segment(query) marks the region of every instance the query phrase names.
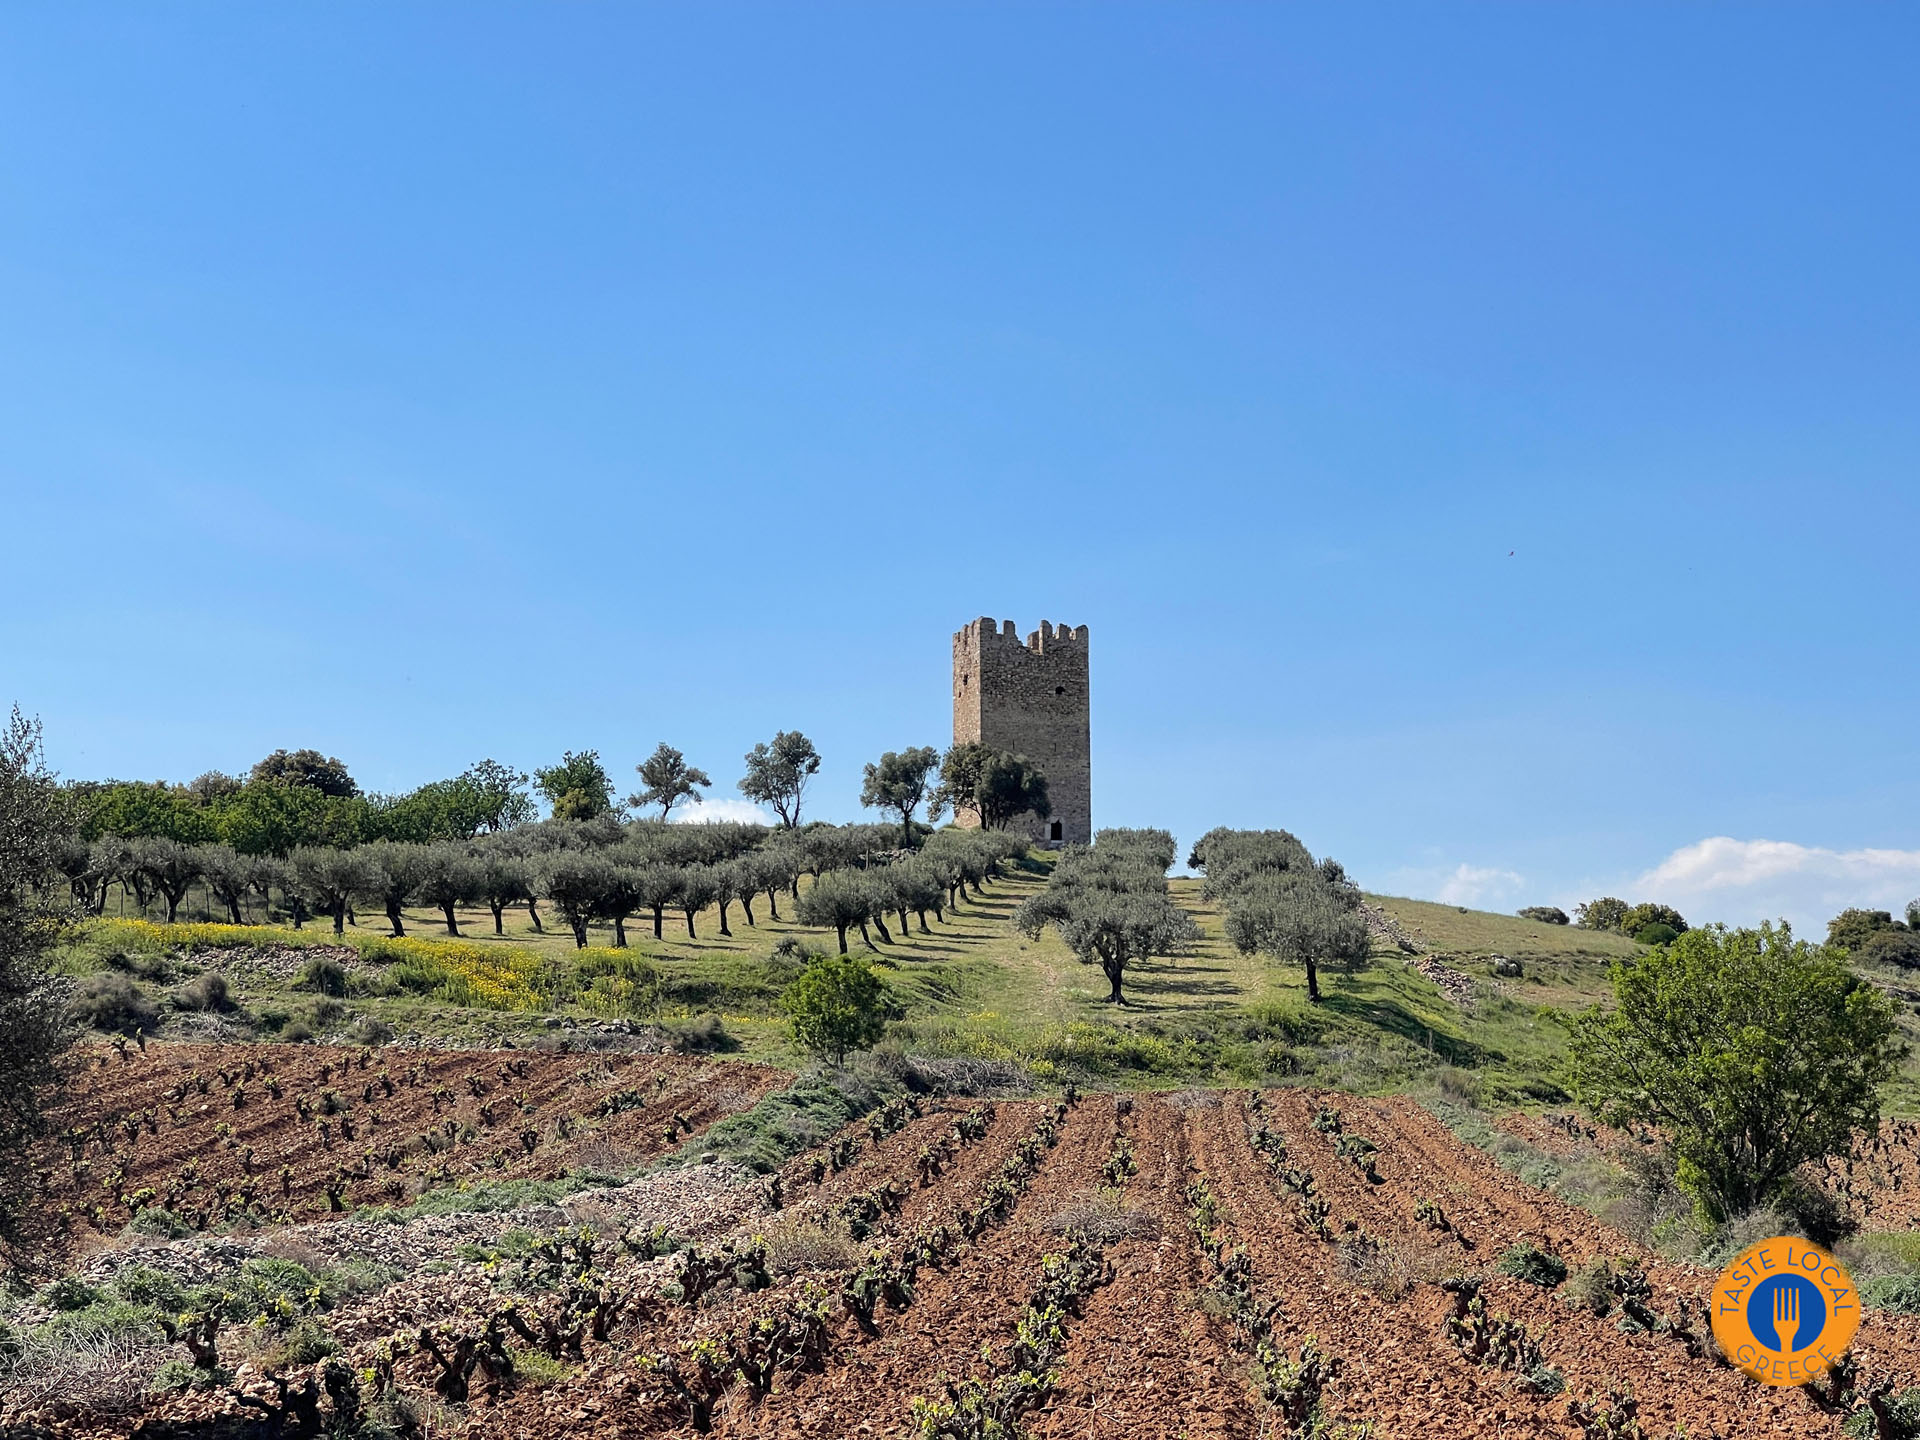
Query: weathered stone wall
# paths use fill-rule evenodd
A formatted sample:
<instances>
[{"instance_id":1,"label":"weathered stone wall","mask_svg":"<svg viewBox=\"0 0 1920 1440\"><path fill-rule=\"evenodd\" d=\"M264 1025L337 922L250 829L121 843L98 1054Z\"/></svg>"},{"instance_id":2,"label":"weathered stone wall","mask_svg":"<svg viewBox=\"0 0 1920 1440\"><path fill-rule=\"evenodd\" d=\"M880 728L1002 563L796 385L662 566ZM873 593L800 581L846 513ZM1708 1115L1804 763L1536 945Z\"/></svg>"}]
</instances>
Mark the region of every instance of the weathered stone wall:
<instances>
[{"instance_id":1,"label":"weathered stone wall","mask_svg":"<svg viewBox=\"0 0 1920 1440\"><path fill-rule=\"evenodd\" d=\"M1054 626L1045 622L1022 643L1011 620L1000 623L983 616L953 636L954 742L976 741L1026 756L1047 778L1052 814L1048 822L1029 815L1023 828L1037 841L1091 843L1089 642L1087 627ZM975 816L962 815L960 824L976 824Z\"/></svg>"}]
</instances>

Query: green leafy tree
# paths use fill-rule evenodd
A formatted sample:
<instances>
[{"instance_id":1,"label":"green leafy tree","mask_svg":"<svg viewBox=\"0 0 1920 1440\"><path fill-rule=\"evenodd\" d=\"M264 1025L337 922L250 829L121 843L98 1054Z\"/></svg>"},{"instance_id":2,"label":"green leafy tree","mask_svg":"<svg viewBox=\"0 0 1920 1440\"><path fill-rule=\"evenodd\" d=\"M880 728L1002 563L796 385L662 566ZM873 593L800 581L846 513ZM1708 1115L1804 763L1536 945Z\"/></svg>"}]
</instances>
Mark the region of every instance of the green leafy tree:
<instances>
[{"instance_id":1,"label":"green leafy tree","mask_svg":"<svg viewBox=\"0 0 1920 1440\"><path fill-rule=\"evenodd\" d=\"M861 802L863 806L900 816L902 848L910 848L914 842L913 816L916 810L926 800L941 762L941 755L933 746L909 747L902 752L885 752L878 762L865 765Z\"/></svg>"},{"instance_id":2,"label":"green leafy tree","mask_svg":"<svg viewBox=\"0 0 1920 1440\"><path fill-rule=\"evenodd\" d=\"M1920 935L1907 927L1899 926L1878 930L1868 935L1858 948L1850 952L1852 957L1863 964L1874 964L1891 966L1908 971L1920 969Z\"/></svg>"},{"instance_id":3,"label":"green leafy tree","mask_svg":"<svg viewBox=\"0 0 1920 1440\"><path fill-rule=\"evenodd\" d=\"M349 797L359 794L359 788L342 761L311 749L291 751L279 749L255 764L251 769L250 778L252 782L310 789L331 797Z\"/></svg>"},{"instance_id":4,"label":"green leafy tree","mask_svg":"<svg viewBox=\"0 0 1920 1440\"><path fill-rule=\"evenodd\" d=\"M488 758L483 760L462 773L458 780L469 800L474 826L466 835L504 832L533 822L537 817L537 809L527 790L528 775Z\"/></svg>"},{"instance_id":5,"label":"green leafy tree","mask_svg":"<svg viewBox=\"0 0 1920 1440\"><path fill-rule=\"evenodd\" d=\"M738 788L749 800L772 807L785 828L792 829L799 825L804 794L809 780L820 770L821 758L810 740L800 732L777 732L772 741L759 743L745 758L747 772L738 783Z\"/></svg>"},{"instance_id":6,"label":"green leafy tree","mask_svg":"<svg viewBox=\"0 0 1920 1440\"><path fill-rule=\"evenodd\" d=\"M837 957L816 959L783 993L782 1000L796 1042L817 1056L843 1066L848 1051L870 1049L884 1034L887 1007L885 985L866 962L843 954Z\"/></svg>"},{"instance_id":7,"label":"green leafy tree","mask_svg":"<svg viewBox=\"0 0 1920 1440\"><path fill-rule=\"evenodd\" d=\"M958 816L963 812L972 814L983 829L1003 830L1028 812L1043 819L1052 813L1046 778L1037 766L1023 756L975 742L961 742L949 750L941 765L941 783L930 804L930 814L936 817L949 807Z\"/></svg>"},{"instance_id":8,"label":"green leafy tree","mask_svg":"<svg viewBox=\"0 0 1920 1440\"><path fill-rule=\"evenodd\" d=\"M1889 911L1852 908L1843 911L1828 923L1827 945L1853 951L1860 950L1870 937L1878 932L1894 929L1897 923Z\"/></svg>"},{"instance_id":9,"label":"green leafy tree","mask_svg":"<svg viewBox=\"0 0 1920 1440\"><path fill-rule=\"evenodd\" d=\"M1573 1093L1610 1124L1659 1124L1672 1136L1681 1181L1706 1215L1718 1222L1772 1199L1799 1166L1824 1156L1848 1153L1855 1132L1877 1132L1880 1086L1894 1075L1907 1050L1899 1041L1893 1001L1851 972L1836 952L1794 940L1789 927L1764 925L1756 930L1708 926L1611 968L1615 1007L1610 1013L1596 1007L1580 1017L1572 1036L1569 1069Z\"/></svg>"},{"instance_id":10,"label":"green leafy tree","mask_svg":"<svg viewBox=\"0 0 1920 1440\"><path fill-rule=\"evenodd\" d=\"M676 804L687 799L698 800L700 791L711 787L712 781L705 771L688 765L682 752L662 741L648 759L637 766L644 788L629 798L627 804L637 809L656 804L660 806L659 818L665 821Z\"/></svg>"},{"instance_id":11,"label":"green leafy tree","mask_svg":"<svg viewBox=\"0 0 1920 1440\"><path fill-rule=\"evenodd\" d=\"M1648 902L1632 906L1620 917L1617 927L1623 934L1636 937L1653 927L1661 927L1676 935L1685 933L1690 927L1680 913L1671 906Z\"/></svg>"},{"instance_id":12,"label":"green leafy tree","mask_svg":"<svg viewBox=\"0 0 1920 1440\"><path fill-rule=\"evenodd\" d=\"M1623 920L1630 908L1625 901L1612 897L1603 897L1576 907L1574 924L1580 928L1597 931L1619 931Z\"/></svg>"},{"instance_id":13,"label":"green leafy tree","mask_svg":"<svg viewBox=\"0 0 1920 1440\"><path fill-rule=\"evenodd\" d=\"M72 913L59 892L56 856L73 835L73 812L43 760L40 726L15 709L0 734L0 1260L23 1274L41 1271L55 1251L40 1178L32 1160L35 1144L49 1132L49 1107L59 1094L59 1063L72 1038L64 1017L64 1000L51 978L51 953Z\"/></svg>"},{"instance_id":14,"label":"green leafy tree","mask_svg":"<svg viewBox=\"0 0 1920 1440\"><path fill-rule=\"evenodd\" d=\"M297 848L339 843L340 819L348 807L311 788L264 783L250 784L220 804L215 814L220 838L240 854L286 856ZM357 844L360 838L356 832L346 843Z\"/></svg>"},{"instance_id":15,"label":"green leafy tree","mask_svg":"<svg viewBox=\"0 0 1920 1440\"><path fill-rule=\"evenodd\" d=\"M612 812L613 781L605 769L596 750L586 750L581 752L566 751L559 765L534 770L534 786L547 801L555 818L565 820L592 820Z\"/></svg>"}]
</instances>

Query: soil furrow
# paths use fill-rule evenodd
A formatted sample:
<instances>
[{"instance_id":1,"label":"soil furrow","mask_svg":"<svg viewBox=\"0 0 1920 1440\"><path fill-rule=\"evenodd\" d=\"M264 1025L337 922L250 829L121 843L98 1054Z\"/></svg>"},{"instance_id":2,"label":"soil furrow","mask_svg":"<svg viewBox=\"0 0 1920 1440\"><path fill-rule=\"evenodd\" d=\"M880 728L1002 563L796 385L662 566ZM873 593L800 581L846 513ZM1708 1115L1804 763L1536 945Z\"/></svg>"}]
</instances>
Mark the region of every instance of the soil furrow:
<instances>
[{"instance_id":1,"label":"soil furrow","mask_svg":"<svg viewBox=\"0 0 1920 1440\"><path fill-rule=\"evenodd\" d=\"M1031 1435L1065 1440L1184 1435L1193 1440L1234 1440L1257 1433L1254 1406L1244 1375L1227 1349L1223 1327L1199 1308L1198 1293L1205 1281L1204 1267L1188 1233L1181 1191L1187 1177L1189 1157L1181 1114L1163 1097L1138 1097L1131 1125L1138 1174L1125 1186L1127 1208L1152 1222L1158 1233L1121 1237L1105 1246L1117 1277L1087 1301L1082 1319L1073 1327L1058 1388L1045 1410L1029 1424Z\"/></svg>"},{"instance_id":2,"label":"soil furrow","mask_svg":"<svg viewBox=\"0 0 1920 1440\"><path fill-rule=\"evenodd\" d=\"M916 1302L904 1311L887 1313L875 1338L864 1338L847 1326L837 1332L834 1356L824 1374L798 1377L790 1389L754 1406L740 1396L715 1423L720 1436L836 1440L859 1434L897 1434L905 1424L913 1396L938 1396L942 1374L958 1379L972 1372L983 1344L1003 1340L1022 1309L1042 1256L1062 1243L1047 1223L1071 1204L1092 1196L1116 1126L1112 1098L1089 1097L1076 1107L1009 1221L989 1231L942 1272L921 1271ZM1005 1107L995 1126L1032 1128Z\"/></svg>"}]
</instances>

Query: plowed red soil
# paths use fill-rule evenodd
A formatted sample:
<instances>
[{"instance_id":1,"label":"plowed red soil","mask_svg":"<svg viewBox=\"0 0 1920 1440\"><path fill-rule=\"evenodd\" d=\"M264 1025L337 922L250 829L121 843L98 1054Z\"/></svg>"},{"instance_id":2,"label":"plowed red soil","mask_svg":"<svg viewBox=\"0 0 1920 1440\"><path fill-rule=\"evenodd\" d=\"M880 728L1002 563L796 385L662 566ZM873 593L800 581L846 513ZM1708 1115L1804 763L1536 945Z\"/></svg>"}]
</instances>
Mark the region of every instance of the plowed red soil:
<instances>
[{"instance_id":1,"label":"plowed red soil","mask_svg":"<svg viewBox=\"0 0 1920 1440\"><path fill-rule=\"evenodd\" d=\"M1272 1343L1291 1357L1310 1340L1340 1363L1319 1401L1326 1432L1376 1440L1589 1440L1568 1404L1631 1390L1645 1437L1817 1437L1838 1440L1842 1419L1799 1390L1769 1390L1664 1334L1630 1331L1494 1267L1504 1250L1525 1241L1575 1266L1601 1259L1643 1267L1662 1313L1704 1304L1711 1276L1664 1262L1590 1215L1519 1181L1412 1103L1291 1090L1135 1097L1088 1096L1075 1106L1009 1214L937 1269L922 1268L911 1307L875 1310L875 1335L836 1311L820 1367L786 1372L759 1402L738 1384L717 1405L711 1433L734 1440L817 1440L910 1434L911 1402L1000 1365L1046 1256L1066 1248L1063 1216L1097 1216L1113 1279L1089 1293L1069 1321L1052 1388L1020 1424L1033 1437L1283 1437L1289 1430L1253 1387L1250 1344L1231 1322L1190 1216L1186 1187L1201 1181L1218 1203L1226 1246L1245 1250L1256 1299L1275 1303ZM699 1337L722 1339L808 1291L837 1297L845 1272L787 1276L758 1294L723 1289L702 1306L643 1302L563 1373L459 1406L432 1403L435 1436L567 1435L581 1440L695 1433L647 1357L681 1354ZM923 1189L913 1158L973 1102L950 1102L876 1143L866 1138L854 1163L812 1185L805 1158L787 1167L789 1217L802 1220L893 1179L912 1192L866 1243L892 1254L914 1233L972 1210L1050 1106L1001 1100L985 1138L966 1147ZM1438 1281L1476 1276L1489 1312L1512 1317L1533 1332L1568 1393L1542 1396L1513 1372L1474 1364L1447 1335L1452 1299ZM1920 1319L1869 1312L1856 1346L1862 1392L1881 1382L1919 1384ZM653 1059L622 1064L614 1089L667 1073L670 1091L631 1137L677 1106L686 1112L702 1082L752 1088L739 1069ZM1278 1132L1329 1208L1325 1238L1300 1218L1300 1199L1249 1141L1249 1126L1262 1122ZM366 1301L403 1337L443 1310L424 1275ZM152 1401L144 1419L190 1421L195 1435L233 1404L219 1395ZM672 1261L616 1266L616 1278L644 1295L656 1292ZM1111 1187L1101 1173L1119 1134L1130 1140L1138 1172ZM583 1085L564 1074L543 1077L542 1105L575 1104ZM55 1433L96 1436L134 1431L140 1415L111 1427L79 1417L56 1424ZM417 1356L398 1367L402 1388L423 1399L431 1367ZM1337 1152L1341 1134L1373 1142L1373 1173ZM370 1365L372 1344L356 1337L345 1358ZM461 1306L487 1294L478 1278L462 1281ZM1315 1116L1338 1109L1339 1131L1315 1129ZM769 1223L764 1214L740 1227L742 1239ZM1428 1223L1432 1203L1445 1213L1447 1229Z\"/></svg>"},{"instance_id":2,"label":"plowed red soil","mask_svg":"<svg viewBox=\"0 0 1920 1440\"><path fill-rule=\"evenodd\" d=\"M87 1249L89 1234L117 1234L133 1213L123 1199L149 1188L160 1205L191 1160L199 1180L179 1192L174 1208L211 1222L247 1206L239 1188L251 1184L256 1203L281 1219L309 1220L335 1214L326 1185L340 1173L340 1204L401 1203L436 1185L483 1179L547 1178L576 1167L625 1169L677 1146L668 1126L684 1136L753 1104L787 1078L772 1067L657 1055L569 1055L524 1051L357 1051L312 1045L168 1045L128 1050L123 1060L102 1049L84 1066L54 1127L62 1138L49 1155L53 1204L72 1210L77 1248ZM600 1113L609 1096L635 1091L644 1103L609 1115ZM330 1091L340 1113L324 1113L322 1097ZM222 1069L241 1087L240 1107ZM276 1100L268 1089L271 1074L282 1092ZM239 1077L248 1061L256 1067L252 1078Z\"/></svg>"}]
</instances>

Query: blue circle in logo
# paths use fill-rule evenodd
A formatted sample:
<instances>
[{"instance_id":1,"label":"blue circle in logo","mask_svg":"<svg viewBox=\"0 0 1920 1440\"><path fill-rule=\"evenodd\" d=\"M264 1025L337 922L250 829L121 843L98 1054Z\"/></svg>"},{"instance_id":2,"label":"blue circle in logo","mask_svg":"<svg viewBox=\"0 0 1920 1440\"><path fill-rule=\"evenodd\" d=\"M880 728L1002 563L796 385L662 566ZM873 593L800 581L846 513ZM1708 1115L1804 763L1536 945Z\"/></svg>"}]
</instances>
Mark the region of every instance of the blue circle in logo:
<instances>
[{"instance_id":1,"label":"blue circle in logo","mask_svg":"<svg viewBox=\"0 0 1920 1440\"><path fill-rule=\"evenodd\" d=\"M1824 1294L1811 1280L1795 1273L1769 1277L1754 1288L1746 1305L1746 1321L1751 1334L1759 1344L1782 1354L1800 1350L1814 1343L1825 1328L1827 1312Z\"/></svg>"}]
</instances>

